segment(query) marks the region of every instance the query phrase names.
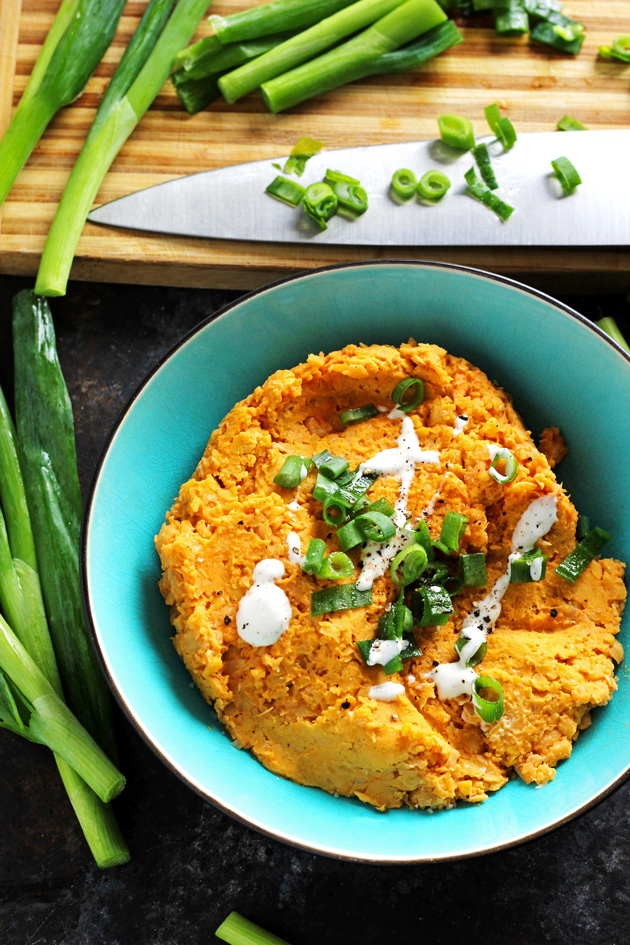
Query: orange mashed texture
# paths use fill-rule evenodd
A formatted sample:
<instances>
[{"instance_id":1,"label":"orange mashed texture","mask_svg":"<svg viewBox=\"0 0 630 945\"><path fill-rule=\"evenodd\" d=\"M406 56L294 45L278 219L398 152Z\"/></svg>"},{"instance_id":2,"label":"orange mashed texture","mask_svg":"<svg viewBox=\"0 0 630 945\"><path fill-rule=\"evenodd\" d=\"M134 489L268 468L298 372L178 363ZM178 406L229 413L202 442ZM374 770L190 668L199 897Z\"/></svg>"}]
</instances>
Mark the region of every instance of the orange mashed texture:
<instances>
[{"instance_id":1,"label":"orange mashed texture","mask_svg":"<svg viewBox=\"0 0 630 945\"><path fill-rule=\"evenodd\" d=\"M589 726L591 708L608 703L616 687L615 666L624 653L616 638L626 595L621 562L595 559L574 585L555 575L555 568L574 546L577 511L550 469L562 451L558 430L551 428L541 441L552 449L550 459L536 447L507 394L466 361L432 345L411 343L400 346L351 346L327 355L313 355L292 370L279 370L229 413L214 433L192 479L184 484L156 540L164 572L159 586L171 610L175 647L195 682L238 745L251 750L275 774L334 793L357 797L381 810L400 806L447 808L459 800L479 803L516 773L527 783L549 783L560 760L568 758L579 732ZM425 401L410 414L422 449L440 450L441 463L416 465L407 508L415 521L440 489L440 498L427 522L435 539L448 510L470 517L459 550L487 554L488 588L465 589L453 599L455 609L446 626L414 630L423 655L405 663L404 672L386 677L381 666L367 667L355 643L375 636L384 607L398 596L388 573L374 582L372 606L313 618L310 614L310 592L327 585L288 560L287 534L297 532L304 553L311 538L325 538L329 552L340 550L333 530L323 522L320 503L313 499L314 468L298 490L284 490L272 482L287 455L311 456L325 449L349 459L351 469L383 449L395 447L402 423L382 415L343 430L338 411L371 403L390 406L393 387L406 377L420 377L425 383ZM538 544L549 559L545 581L509 586L484 659L475 669L501 682L505 704L504 716L491 726L479 719L468 696L442 701L427 674L435 662L451 662L463 619L505 571L514 527L533 499L556 493L558 521ZM286 576L277 582L292 603L291 625L274 645L254 647L237 636L236 616L240 601L251 585L254 566L267 557L281 560ZM518 477L505 487L490 478L488 441L511 449L519 464ZM371 502L382 496L395 503L401 481L382 475L368 492ZM389 703L369 698L370 688L387 680L404 685L404 695ZM465 430L454 438L453 424L460 413L470 418ZM350 551L356 566L361 553ZM287 507L297 498L299 511Z\"/></svg>"}]
</instances>

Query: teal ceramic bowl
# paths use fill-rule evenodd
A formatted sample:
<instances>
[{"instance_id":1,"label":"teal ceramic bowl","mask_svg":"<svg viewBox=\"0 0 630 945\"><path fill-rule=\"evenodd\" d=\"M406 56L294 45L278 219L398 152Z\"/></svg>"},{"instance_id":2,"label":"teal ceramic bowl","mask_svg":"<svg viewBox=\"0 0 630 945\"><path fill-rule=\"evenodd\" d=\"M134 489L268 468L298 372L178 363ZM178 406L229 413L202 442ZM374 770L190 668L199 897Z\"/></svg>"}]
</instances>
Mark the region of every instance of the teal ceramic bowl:
<instances>
[{"instance_id":1,"label":"teal ceramic bowl","mask_svg":"<svg viewBox=\"0 0 630 945\"><path fill-rule=\"evenodd\" d=\"M535 291L491 274L451 266L388 261L329 268L282 281L246 296L194 330L156 368L140 388L115 429L95 479L86 518L82 554L85 599L97 648L112 689L129 718L165 763L202 796L241 821L273 837L315 852L362 861L415 862L465 857L517 844L560 825L608 794L630 772L630 679L621 665L618 691L607 708L595 710L592 726L580 736L570 760L560 765L554 782L538 790L515 779L481 805L463 805L440 814L398 809L382 814L356 800L337 797L275 777L245 751L237 750L191 681L173 649L167 609L156 586L161 568L152 542L181 483L190 477L213 429L233 406L278 368L291 368L311 352L332 351L352 342L398 344L411 338L438 344L471 361L514 395L515 404L535 436L550 422L560 427L571 449L560 473L578 508L615 535L606 552L630 562L630 510L628 480L630 458L630 358L604 334L577 313Z\"/></svg>"}]
</instances>

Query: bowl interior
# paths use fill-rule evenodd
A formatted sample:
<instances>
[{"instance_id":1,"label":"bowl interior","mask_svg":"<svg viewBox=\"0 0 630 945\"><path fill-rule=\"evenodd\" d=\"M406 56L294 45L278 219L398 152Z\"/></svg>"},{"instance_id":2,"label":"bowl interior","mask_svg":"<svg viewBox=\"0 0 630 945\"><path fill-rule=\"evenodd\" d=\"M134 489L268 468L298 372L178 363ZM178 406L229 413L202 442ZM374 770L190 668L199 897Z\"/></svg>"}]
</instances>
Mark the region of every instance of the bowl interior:
<instances>
[{"instance_id":1,"label":"bowl interior","mask_svg":"<svg viewBox=\"0 0 630 945\"><path fill-rule=\"evenodd\" d=\"M580 736L570 761L559 766L555 781L539 791L515 779L480 806L465 806L437 814L402 809L381 814L361 803L290 783L268 772L250 754L236 749L193 684L172 647L168 613L157 587L160 570L153 540L182 482L191 475L211 433L231 407L279 368L291 368L313 352L332 351L352 342L399 344L411 338L437 344L475 364L514 396L513 402L536 437L545 425L559 425L571 450L558 472L578 508L615 535L606 552L630 562L630 512L626 486L630 455L630 360L583 320L549 300L512 283L472 271L426 264L384 263L358 265L318 271L271 286L240 300L214 321L199 328L165 360L139 392L117 427L95 481L83 541L84 588L97 646L115 692L134 723L174 770L206 797L248 823L275 836L317 851L359 859L417 861L470 855L508 845L551 828L603 795L630 767L630 684L622 665L618 690L608 708L595 711L592 727Z\"/></svg>"}]
</instances>

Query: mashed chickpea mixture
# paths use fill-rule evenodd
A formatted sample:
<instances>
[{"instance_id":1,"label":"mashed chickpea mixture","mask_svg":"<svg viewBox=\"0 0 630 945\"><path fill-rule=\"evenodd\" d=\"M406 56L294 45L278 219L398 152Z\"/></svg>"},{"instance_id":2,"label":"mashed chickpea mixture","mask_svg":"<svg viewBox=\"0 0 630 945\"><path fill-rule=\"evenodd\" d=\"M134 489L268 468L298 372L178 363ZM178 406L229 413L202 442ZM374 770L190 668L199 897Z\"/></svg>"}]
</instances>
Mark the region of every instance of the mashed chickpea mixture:
<instances>
[{"instance_id":1,"label":"mashed chickpea mixture","mask_svg":"<svg viewBox=\"0 0 630 945\"><path fill-rule=\"evenodd\" d=\"M615 689L615 665L624 655L617 638L625 597L622 563L596 557L573 584L554 572L576 544L577 511L551 469L566 451L557 428L547 429L538 450L510 401L479 369L433 345L411 343L400 346L352 346L327 355L314 355L294 369L278 371L229 413L214 433L192 479L184 484L155 542L164 568L160 588L171 610L175 647L202 693L238 744L252 751L269 770L300 783L360 799L380 809L403 806L445 808L460 800L479 803L516 773L526 782L543 785L554 778L556 764L569 756L578 733L589 725L591 708L607 704ZM487 585L465 588L452 599L453 612L444 626L414 626L413 635L422 655L404 661L402 671L386 675L383 664L367 665L356 642L377 637L379 620L400 594L391 578L388 557L399 550L403 524L411 529L424 519L436 540L448 511L468 517L458 554L486 554ZM404 468L392 461L368 490L369 502L385 497L395 508L398 546L382 546L371 560L369 545L347 551L355 566L354 576L334 583L303 572L301 562L311 539L324 539L329 552L340 551L335 529L322 520L322 503L312 496L317 470L312 466L297 488L283 489L272 482L288 455L311 457L325 450L349 460L351 471L389 450L385 459L403 455ZM311 593L345 581L372 588L372 604L311 617ZM490 677L503 688L504 712L499 720L488 724L475 710L469 685L475 674ZM521 584L509 583L509 555L536 546L548 557L545 578ZM424 401L406 415L392 408L391 391L405 377L424 380ZM461 633L482 634L488 645L483 661L469 669L453 648ZM490 476L491 461L499 447L508 448L519 464L516 479L504 485ZM338 412L369 403L376 405L379 415L343 428Z\"/></svg>"}]
</instances>

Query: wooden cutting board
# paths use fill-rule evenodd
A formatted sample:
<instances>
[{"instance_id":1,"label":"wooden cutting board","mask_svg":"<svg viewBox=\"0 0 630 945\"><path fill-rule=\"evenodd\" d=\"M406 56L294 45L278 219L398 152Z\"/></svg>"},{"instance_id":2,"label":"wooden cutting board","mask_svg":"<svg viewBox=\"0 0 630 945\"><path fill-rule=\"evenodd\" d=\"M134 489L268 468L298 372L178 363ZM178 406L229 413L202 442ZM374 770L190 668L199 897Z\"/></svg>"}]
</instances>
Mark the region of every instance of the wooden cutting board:
<instances>
[{"instance_id":1,"label":"wooden cutting board","mask_svg":"<svg viewBox=\"0 0 630 945\"><path fill-rule=\"evenodd\" d=\"M219 102L191 119L180 107L169 83L118 156L97 197L98 204L183 174L286 154L301 134L308 134L335 148L436 137L436 116L446 111L468 115L478 133L486 133L483 108L496 100L506 109L518 131L550 131L566 112L593 128L628 127L630 116L630 67L597 59L597 47L630 30L629 0L566 0L565 10L588 27L581 55L568 58L522 39L497 39L490 18L461 21L465 42L411 74L365 80L319 98L279 116L270 116L256 93L231 108ZM86 224L72 271L74 279L191 286L250 288L295 271L352 260L398 257L447 261L484 268L527 280L552 291L622 291L630 288L630 249L437 248L344 248L312 245L258 244L147 235ZM145 3L129 0L114 41L82 97L56 117L23 170L3 208L0 224L0 272L34 275L55 208L104 89L143 11ZM0 132L7 126L56 11L59 0L0 0ZM252 0L215 0L213 13L227 14L252 4ZM211 32L204 22L197 36Z\"/></svg>"}]
</instances>

